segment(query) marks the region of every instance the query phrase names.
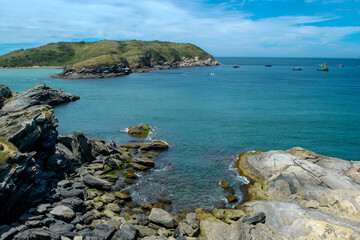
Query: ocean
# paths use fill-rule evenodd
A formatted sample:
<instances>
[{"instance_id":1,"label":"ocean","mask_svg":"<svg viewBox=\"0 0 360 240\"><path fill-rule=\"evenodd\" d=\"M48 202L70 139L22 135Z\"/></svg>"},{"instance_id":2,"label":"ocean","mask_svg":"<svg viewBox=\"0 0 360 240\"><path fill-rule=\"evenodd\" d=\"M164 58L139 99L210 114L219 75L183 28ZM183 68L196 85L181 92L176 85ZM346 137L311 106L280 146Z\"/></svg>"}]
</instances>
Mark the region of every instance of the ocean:
<instances>
[{"instance_id":1,"label":"ocean","mask_svg":"<svg viewBox=\"0 0 360 240\"><path fill-rule=\"evenodd\" d=\"M170 150L161 153L160 157L155 159L156 166L129 188L134 199L141 203L156 201L157 196L171 199L175 210L193 209L200 206L207 208L222 207L225 203L226 193L218 183L223 179L227 180L234 189L238 198L242 200L241 186L247 182L243 177L239 176L232 167L237 155L245 151L260 150L285 150L297 146L305 148L320 154L356 161L360 161L360 67L360 59L268 58L220 58L216 59L223 64L215 67L188 68L152 71L148 73L135 73L127 76L108 79L89 79L75 80L53 79L49 76L62 70L56 69L0 69L0 83L7 85L14 91L22 91L43 83L53 88L80 95L81 100L55 107L55 114L59 121L58 130L60 134L82 131L90 138L103 138L115 142L119 145L135 139L123 132L125 128L140 123L147 123L157 130L151 135L152 139L164 140L170 144ZM323 63L328 63L330 72L322 72L315 70ZM295 66L301 66L304 71L292 71ZM234 64L238 64L241 68L232 68ZM344 64L343 68L335 67L339 64ZM272 68L263 66L272 63Z\"/></svg>"}]
</instances>

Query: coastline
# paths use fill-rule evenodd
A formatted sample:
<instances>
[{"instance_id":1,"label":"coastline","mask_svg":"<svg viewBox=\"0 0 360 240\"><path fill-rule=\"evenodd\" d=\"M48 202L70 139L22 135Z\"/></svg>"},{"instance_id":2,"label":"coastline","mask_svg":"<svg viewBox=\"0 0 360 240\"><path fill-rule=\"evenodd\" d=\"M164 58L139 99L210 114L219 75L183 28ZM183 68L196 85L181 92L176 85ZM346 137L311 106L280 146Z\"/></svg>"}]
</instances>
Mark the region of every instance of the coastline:
<instances>
[{"instance_id":1,"label":"coastline","mask_svg":"<svg viewBox=\"0 0 360 240\"><path fill-rule=\"evenodd\" d=\"M284 151L250 152L239 155L235 165L240 175L245 176L250 180L250 184L246 185L247 201L237 204L235 208L206 210L202 208L194 209L170 215L172 201L159 196L156 202L140 205L132 200L131 194L125 187L134 183L138 177L137 172L146 171L154 166L159 153L169 147L165 142L145 141L139 144L134 143L124 144L118 147L108 141L100 139L89 139L81 132L57 136L57 121L50 106L77 100L78 96L57 91L41 85L19 94L13 94L8 87L1 85L1 102L0 133L2 150L1 183L0 193L2 204L0 234L4 240L41 238L46 239L100 237L115 240L125 235L132 240L138 239L151 240L198 239L219 240L261 239L265 237L275 239L317 239L342 237L346 239L356 239L360 237L359 217L360 213L360 162L351 162L336 158L325 156L297 147ZM128 133L145 138L152 127L142 124L129 128ZM230 194L227 198L229 202L234 200L231 196L233 189L223 180L221 186ZM25 141L22 136L29 136ZM29 190L21 191L22 187Z\"/></svg>"}]
</instances>

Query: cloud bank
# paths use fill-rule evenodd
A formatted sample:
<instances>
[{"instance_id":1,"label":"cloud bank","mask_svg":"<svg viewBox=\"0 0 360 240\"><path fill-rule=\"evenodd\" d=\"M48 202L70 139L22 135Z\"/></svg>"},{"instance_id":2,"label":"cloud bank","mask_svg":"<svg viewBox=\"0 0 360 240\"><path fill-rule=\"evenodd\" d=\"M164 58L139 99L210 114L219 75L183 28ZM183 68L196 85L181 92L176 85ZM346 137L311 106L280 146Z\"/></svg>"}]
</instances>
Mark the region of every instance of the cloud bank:
<instances>
[{"instance_id":1,"label":"cloud bank","mask_svg":"<svg viewBox=\"0 0 360 240\"><path fill-rule=\"evenodd\" d=\"M129 1L118 0L114 1L72 0L54 0L50 1L34 0L29 1L21 0L16 1L1 0L3 6L0 11L0 53L5 53L17 48L42 45L51 42L96 39L126 40L130 39L149 40L157 40L194 43L215 56L278 56L301 57L357 57L360 53L360 43L353 41L346 41L349 37L360 32L360 26L327 26L326 22L339 18L338 16L319 16L314 14L290 15L256 18L252 12L240 8L248 3L242 1L217 4L195 3L183 1L181 5L174 1L147 0Z\"/></svg>"}]
</instances>

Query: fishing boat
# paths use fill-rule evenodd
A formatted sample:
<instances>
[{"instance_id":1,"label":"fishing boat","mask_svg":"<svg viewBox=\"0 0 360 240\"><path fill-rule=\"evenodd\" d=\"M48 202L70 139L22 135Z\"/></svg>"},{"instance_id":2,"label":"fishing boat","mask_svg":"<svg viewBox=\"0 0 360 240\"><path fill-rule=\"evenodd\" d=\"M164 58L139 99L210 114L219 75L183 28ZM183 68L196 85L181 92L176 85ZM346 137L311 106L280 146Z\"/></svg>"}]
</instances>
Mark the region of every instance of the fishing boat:
<instances>
[{"instance_id":1,"label":"fishing boat","mask_svg":"<svg viewBox=\"0 0 360 240\"><path fill-rule=\"evenodd\" d=\"M322 66L322 68L316 70L319 71L329 71L328 65L325 63L318 66Z\"/></svg>"},{"instance_id":2,"label":"fishing boat","mask_svg":"<svg viewBox=\"0 0 360 240\"><path fill-rule=\"evenodd\" d=\"M272 67L272 65L270 64L266 64L265 67Z\"/></svg>"},{"instance_id":3,"label":"fishing boat","mask_svg":"<svg viewBox=\"0 0 360 240\"><path fill-rule=\"evenodd\" d=\"M233 68L240 68L240 66L236 65L234 65Z\"/></svg>"},{"instance_id":4,"label":"fishing boat","mask_svg":"<svg viewBox=\"0 0 360 240\"><path fill-rule=\"evenodd\" d=\"M336 66L338 67L344 67L344 65L343 64L339 64L339 65Z\"/></svg>"},{"instance_id":5,"label":"fishing boat","mask_svg":"<svg viewBox=\"0 0 360 240\"><path fill-rule=\"evenodd\" d=\"M295 67L294 66L293 71L302 71L304 69L300 67Z\"/></svg>"}]
</instances>

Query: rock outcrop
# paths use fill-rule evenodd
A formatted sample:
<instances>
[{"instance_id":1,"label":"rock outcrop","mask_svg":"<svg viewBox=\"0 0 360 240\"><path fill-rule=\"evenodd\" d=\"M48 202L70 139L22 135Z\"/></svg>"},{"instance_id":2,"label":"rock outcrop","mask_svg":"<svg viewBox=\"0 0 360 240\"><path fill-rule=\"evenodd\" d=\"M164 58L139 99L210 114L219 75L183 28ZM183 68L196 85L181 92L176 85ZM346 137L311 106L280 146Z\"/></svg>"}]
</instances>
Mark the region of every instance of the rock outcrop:
<instances>
[{"instance_id":1,"label":"rock outcrop","mask_svg":"<svg viewBox=\"0 0 360 240\"><path fill-rule=\"evenodd\" d=\"M63 93L62 91L58 91L44 85L39 85L29 90L23 92L19 94L13 94L13 97L5 101L4 105L1 110L3 111L10 112L20 111L28 108L32 106L42 105L46 105L55 106L60 104L69 102L74 101L79 99L79 96L73 94L67 93Z\"/></svg>"},{"instance_id":2,"label":"rock outcrop","mask_svg":"<svg viewBox=\"0 0 360 240\"><path fill-rule=\"evenodd\" d=\"M30 206L39 202L44 198L51 187L51 184L66 173L64 169L68 167L68 161L60 156L54 155L56 149L55 146L58 134L56 130L58 124L50 105L54 105L78 99L76 95L62 93L47 87L41 85L19 94L14 94L5 86L1 86L0 92L3 105L1 109L0 126L0 143L1 147L0 162L0 222L7 221L15 218Z\"/></svg>"},{"instance_id":3,"label":"rock outcrop","mask_svg":"<svg viewBox=\"0 0 360 240\"><path fill-rule=\"evenodd\" d=\"M149 125L142 123L136 125L128 128L128 134L133 136L138 137L144 138L148 137L149 134L151 130L151 127Z\"/></svg>"}]
</instances>

